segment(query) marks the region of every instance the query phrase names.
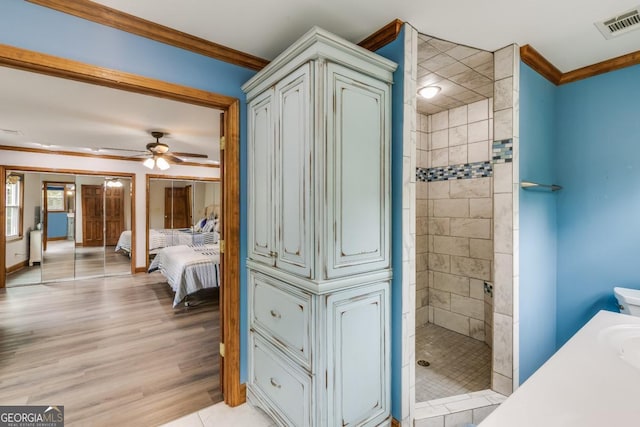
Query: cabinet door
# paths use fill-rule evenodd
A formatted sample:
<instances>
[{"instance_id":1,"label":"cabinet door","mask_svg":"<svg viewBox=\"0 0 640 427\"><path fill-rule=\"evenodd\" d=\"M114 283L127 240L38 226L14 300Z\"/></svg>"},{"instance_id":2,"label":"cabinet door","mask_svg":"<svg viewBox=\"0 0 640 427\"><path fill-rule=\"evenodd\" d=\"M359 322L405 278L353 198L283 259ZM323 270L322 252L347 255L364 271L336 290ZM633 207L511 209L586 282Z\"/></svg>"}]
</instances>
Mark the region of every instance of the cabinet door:
<instances>
[{"instance_id":1,"label":"cabinet door","mask_svg":"<svg viewBox=\"0 0 640 427\"><path fill-rule=\"evenodd\" d=\"M327 214L326 241L327 249L326 270L327 278L342 277L389 267L390 222L390 88L388 84L362 75L352 70L330 63L327 67L327 106L331 109L327 117L327 165L326 170Z\"/></svg>"},{"instance_id":2,"label":"cabinet door","mask_svg":"<svg viewBox=\"0 0 640 427\"><path fill-rule=\"evenodd\" d=\"M284 270L308 278L312 277L313 269L312 254L313 242L311 192L311 138L313 109L311 103L311 71L310 64L306 64L278 82L275 89L278 115L276 133L278 159L276 167L277 173L277 191L279 203L276 208L278 218L277 253L276 266Z\"/></svg>"},{"instance_id":3,"label":"cabinet door","mask_svg":"<svg viewBox=\"0 0 640 427\"><path fill-rule=\"evenodd\" d=\"M327 298L327 381L329 425L338 426L377 426L389 416L390 406L390 387L389 294L389 282L384 282L333 294Z\"/></svg>"},{"instance_id":4,"label":"cabinet door","mask_svg":"<svg viewBox=\"0 0 640 427\"><path fill-rule=\"evenodd\" d=\"M251 101L248 107L248 124L249 128L248 159L248 255L251 259L271 265L274 265L274 201L273 192L274 170L274 143L273 90L269 90Z\"/></svg>"}]
</instances>

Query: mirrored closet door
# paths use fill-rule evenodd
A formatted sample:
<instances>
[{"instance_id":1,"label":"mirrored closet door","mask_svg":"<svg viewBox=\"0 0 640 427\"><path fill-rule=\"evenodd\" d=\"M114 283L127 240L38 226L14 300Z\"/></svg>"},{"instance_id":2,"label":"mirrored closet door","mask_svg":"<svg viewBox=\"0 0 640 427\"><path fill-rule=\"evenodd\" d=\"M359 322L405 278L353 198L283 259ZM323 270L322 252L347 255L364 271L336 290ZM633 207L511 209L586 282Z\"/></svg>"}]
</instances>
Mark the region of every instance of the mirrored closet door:
<instances>
[{"instance_id":1,"label":"mirrored closet door","mask_svg":"<svg viewBox=\"0 0 640 427\"><path fill-rule=\"evenodd\" d=\"M131 273L132 187L131 178L89 175L57 174L23 171L9 171L6 177L8 198L5 209L7 216L7 287Z\"/></svg>"},{"instance_id":2,"label":"mirrored closet door","mask_svg":"<svg viewBox=\"0 0 640 427\"><path fill-rule=\"evenodd\" d=\"M174 179L148 176L148 210L147 214L148 232L148 254L150 260L164 247L188 244L214 244L218 242L219 234L217 229L220 218L220 182L216 180Z\"/></svg>"}]
</instances>

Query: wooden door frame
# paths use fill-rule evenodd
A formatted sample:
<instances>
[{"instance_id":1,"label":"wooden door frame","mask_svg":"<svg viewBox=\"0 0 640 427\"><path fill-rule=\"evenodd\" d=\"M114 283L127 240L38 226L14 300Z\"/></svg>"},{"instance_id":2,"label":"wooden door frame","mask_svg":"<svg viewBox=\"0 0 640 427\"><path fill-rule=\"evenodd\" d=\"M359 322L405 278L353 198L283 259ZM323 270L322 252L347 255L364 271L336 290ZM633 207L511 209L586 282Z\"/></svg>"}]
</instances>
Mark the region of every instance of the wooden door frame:
<instances>
[{"instance_id":1,"label":"wooden door frame","mask_svg":"<svg viewBox=\"0 0 640 427\"><path fill-rule=\"evenodd\" d=\"M221 177L224 188L222 206L222 237L225 241L225 253L221 256L223 297L221 303L224 319L221 325L222 334L225 338L225 357L224 370L221 374L222 379L224 400L229 406L238 406L246 401L246 386L240 382L240 169L240 100L235 98L142 76L6 45L0 45L0 65L122 90L218 109L224 112L225 124L224 128L225 142L225 149L221 151L221 159L225 166L221 170ZM4 272L6 267L5 246L5 227L0 227L0 242L3 248L0 252L0 272ZM0 199L2 215L0 219L4 225L5 182L3 178ZM5 274L0 274L0 288L5 286ZM132 245L135 240L132 234Z\"/></svg>"}]
</instances>

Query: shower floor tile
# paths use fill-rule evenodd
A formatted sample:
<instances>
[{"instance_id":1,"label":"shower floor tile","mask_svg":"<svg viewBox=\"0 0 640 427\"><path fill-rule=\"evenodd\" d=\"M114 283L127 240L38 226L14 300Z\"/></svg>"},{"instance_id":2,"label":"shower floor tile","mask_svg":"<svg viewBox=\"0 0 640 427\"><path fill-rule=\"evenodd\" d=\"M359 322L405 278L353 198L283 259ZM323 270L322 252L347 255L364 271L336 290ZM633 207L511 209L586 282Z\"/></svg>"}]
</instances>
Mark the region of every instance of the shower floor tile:
<instances>
[{"instance_id":1,"label":"shower floor tile","mask_svg":"<svg viewBox=\"0 0 640 427\"><path fill-rule=\"evenodd\" d=\"M491 366L491 348L483 342L433 324L429 323L416 328L416 362L422 360L429 362L429 366L425 367L418 364L415 368L416 376L416 402L421 402L458 395L490 388Z\"/></svg>"}]
</instances>

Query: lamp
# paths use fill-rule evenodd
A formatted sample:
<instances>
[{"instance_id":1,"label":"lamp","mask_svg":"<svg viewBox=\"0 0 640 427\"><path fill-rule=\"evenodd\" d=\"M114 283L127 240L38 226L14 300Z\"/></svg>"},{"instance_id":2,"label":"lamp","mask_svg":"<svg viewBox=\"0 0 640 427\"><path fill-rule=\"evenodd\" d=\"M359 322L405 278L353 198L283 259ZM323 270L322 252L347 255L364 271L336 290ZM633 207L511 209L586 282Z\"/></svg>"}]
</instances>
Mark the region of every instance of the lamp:
<instances>
[{"instance_id":1,"label":"lamp","mask_svg":"<svg viewBox=\"0 0 640 427\"><path fill-rule=\"evenodd\" d=\"M424 98L429 99L433 98L434 97L440 92L441 88L437 86L428 86L421 88L418 92L419 95Z\"/></svg>"},{"instance_id":2,"label":"lamp","mask_svg":"<svg viewBox=\"0 0 640 427\"><path fill-rule=\"evenodd\" d=\"M144 166L150 169L154 169L156 167L161 170L166 170L170 168L170 164L162 157L154 155L154 157L146 159L143 163Z\"/></svg>"}]
</instances>

